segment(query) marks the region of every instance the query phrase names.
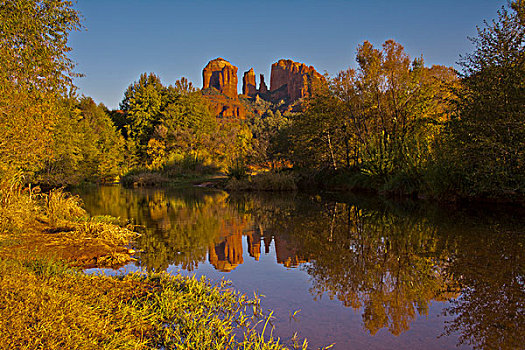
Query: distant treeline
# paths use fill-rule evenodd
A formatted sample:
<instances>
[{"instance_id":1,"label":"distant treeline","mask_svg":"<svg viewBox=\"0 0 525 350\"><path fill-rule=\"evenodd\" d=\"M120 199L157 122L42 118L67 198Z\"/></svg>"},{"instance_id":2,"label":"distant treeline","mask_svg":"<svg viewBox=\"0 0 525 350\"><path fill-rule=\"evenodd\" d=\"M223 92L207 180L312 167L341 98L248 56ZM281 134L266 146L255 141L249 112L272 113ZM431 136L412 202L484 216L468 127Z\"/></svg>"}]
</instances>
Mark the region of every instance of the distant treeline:
<instances>
[{"instance_id":1,"label":"distant treeline","mask_svg":"<svg viewBox=\"0 0 525 350\"><path fill-rule=\"evenodd\" d=\"M258 111L244 120L221 120L212 115L207 102L200 91L184 78L166 87L154 73L145 73L127 88L119 110L111 111L87 97L76 97L73 82L74 64L69 58L68 33L81 28L79 15L70 2L51 1L57 6L41 6L41 1L6 1L0 7L1 56L0 67L0 170L3 178L22 173L28 182L57 186L85 181L105 182L117 180L121 175L137 169L168 172L173 167L193 169L201 165L225 170L237 177L247 175L249 166L280 171L284 168L293 168L300 182L336 189L365 189L408 195L429 195L437 197L500 197L522 199L525 191L525 53L525 2L518 0L498 11L498 18L478 30L474 52L460 58L461 72L442 66L426 67L422 58L411 59L400 44L389 39L379 49L366 41L357 47L357 69L346 69L316 88L299 113L282 112L284 106L255 98L241 98L248 111Z\"/></svg>"}]
</instances>

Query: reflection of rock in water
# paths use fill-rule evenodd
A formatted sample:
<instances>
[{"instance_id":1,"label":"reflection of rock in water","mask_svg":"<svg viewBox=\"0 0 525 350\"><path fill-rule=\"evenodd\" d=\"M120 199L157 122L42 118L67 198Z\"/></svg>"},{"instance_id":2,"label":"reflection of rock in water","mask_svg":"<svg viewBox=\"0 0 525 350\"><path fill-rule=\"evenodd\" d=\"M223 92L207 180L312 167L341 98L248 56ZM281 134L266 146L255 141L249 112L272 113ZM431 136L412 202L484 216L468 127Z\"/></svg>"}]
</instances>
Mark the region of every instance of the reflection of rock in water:
<instances>
[{"instance_id":1,"label":"reflection of rock in water","mask_svg":"<svg viewBox=\"0 0 525 350\"><path fill-rule=\"evenodd\" d=\"M242 240L243 234L249 224L249 220L245 220L242 218L232 220L228 220L221 223L220 232L219 237L223 237L221 242L209 247L209 261L218 271L229 272L236 268L238 265L243 263L243 255Z\"/></svg>"},{"instance_id":2,"label":"reflection of rock in water","mask_svg":"<svg viewBox=\"0 0 525 350\"><path fill-rule=\"evenodd\" d=\"M286 267L290 268L291 267L296 267L302 263L306 263L307 261L297 255L297 250L288 242L281 237L275 235L274 239L277 263L282 264Z\"/></svg>"},{"instance_id":3,"label":"reflection of rock in water","mask_svg":"<svg viewBox=\"0 0 525 350\"><path fill-rule=\"evenodd\" d=\"M243 253L242 242L243 232L241 231L231 233L229 236L225 237L223 241L209 248L209 262L218 270L225 272L231 271L239 265L243 263ZM255 231L246 233L247 238L249 255L257 261L259 260L261 252L261 237L259 233Z\"/></svg>"},{"instance_id":4,"label":"reflection of rock in water","mask_svg":"<svg viewBox=\"0 0 525 350\"><path fill-rule=\"evenodd\" d=\"M209 248L209 260L212 265L218 270L223 272L227 272L231 271L237 267L238 265L243 263L243 259L242 254L243 254L242 243L242 234L233 234L227 237L226 237L224 241L214 246Z\"/></svg>"},{"instance_id":5,"label":"reflection of rock in water","mask_svg":"<svg viewBox=\"0 0 525 350\"><path fill-rule=\"evenodd\" d=\"M260 257L261 251L261 236L258 231L254 231L247 234L248 251L250 256L254 258L258 262Z\"/></svg>"}]
</instances>

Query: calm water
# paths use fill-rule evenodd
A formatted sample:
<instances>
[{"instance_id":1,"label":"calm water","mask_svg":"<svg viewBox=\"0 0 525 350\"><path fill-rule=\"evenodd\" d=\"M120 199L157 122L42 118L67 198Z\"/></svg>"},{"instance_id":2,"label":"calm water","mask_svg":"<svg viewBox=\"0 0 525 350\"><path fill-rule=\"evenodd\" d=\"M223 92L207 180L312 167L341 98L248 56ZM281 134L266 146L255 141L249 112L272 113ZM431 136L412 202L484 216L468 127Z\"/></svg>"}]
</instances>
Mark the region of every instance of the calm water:
<instances>
[{"instance_id":1,"label":"calm water","mask_svg":"<svg viewBox=\"0 0 525 350\"><path fill-rule=\"evenodd\" d=\"M525 221L520 213L510 213L503 210L449 210L420 203L407 202L395 204L377 198L335 197L328 195L233 195L199 188L179 189L126 189L116 186L87 189L80 192L88 211L93 215L107 214L131 220L145 227L136 245L142 252L138 263L124 267L127 271L139 268L198 276L205 275L215 281L225 278L231 280L235 288L250 295L255 291L264 296L262 307L275 311L275 333L286 343L296 331L301 339L306 337L313 348L336 343L333 349L525 349Z\"/></svg>"}]
</instances>

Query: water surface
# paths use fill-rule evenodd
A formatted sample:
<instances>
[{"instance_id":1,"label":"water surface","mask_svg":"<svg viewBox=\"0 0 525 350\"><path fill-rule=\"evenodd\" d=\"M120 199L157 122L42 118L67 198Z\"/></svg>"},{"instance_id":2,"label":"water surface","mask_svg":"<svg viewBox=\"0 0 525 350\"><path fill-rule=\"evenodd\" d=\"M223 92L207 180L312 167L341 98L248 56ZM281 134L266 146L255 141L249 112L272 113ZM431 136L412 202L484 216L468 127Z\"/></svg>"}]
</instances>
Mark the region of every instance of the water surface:
<instances>
[{"instance_id":1,"label":"water surface","mask_svg":"<svg viewBox=\"0 0 525 350\"><path fill-rule=\"evenodd\" d=\"M93 215L110 214L144 226L136 245L141 252L135 265L125 266L127 270L142 269L209 277L213 282L224 278L232 281L235 288L250 295L254 292L264 295L262 308L274 310L276 334L287 344L295 332L314 348L335 343L334 349L520 349L525 343L525 233L525 221L519 212L489 208L481 210L465 209L446 209L419 202L394 203L373 197L338 197L333 195L277 194L253 194L235 195L199 188L177 189L128 189L113 186L86 189L80 192L88 211Z\"/></svg>"}]
</instances>

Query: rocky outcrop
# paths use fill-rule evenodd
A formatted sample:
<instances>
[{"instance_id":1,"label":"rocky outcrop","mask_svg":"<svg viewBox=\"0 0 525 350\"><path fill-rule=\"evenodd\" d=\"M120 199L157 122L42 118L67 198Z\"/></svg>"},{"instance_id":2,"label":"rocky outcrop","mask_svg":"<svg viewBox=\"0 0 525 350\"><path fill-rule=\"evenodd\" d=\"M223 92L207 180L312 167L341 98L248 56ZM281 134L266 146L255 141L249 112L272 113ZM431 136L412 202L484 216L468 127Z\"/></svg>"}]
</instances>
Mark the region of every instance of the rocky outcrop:
<instances>
[{"instance_id":1,"label":"rocky outcrop","mask_svg":"<svg viewBox=\"0 0 525 350\"><path fill-rule=\"evenodd\" d=\"M212 113L220 118L231 119L245 119L247 114L258 114L265 113L267 106L261 109L251 106L261 100L272 102L278 105L278 109L282 112L290 111L295 112L302 110L302 99L311 96L314 87L318 84L326 84L326 79L311 66L289 60L282 59L271 66L270 89L266 85L263 74L260 74L260 84L257 90L254 68L252 68L243 74L243 85L242 92L244 97L239 99L237 92L237 74L238 68L222 58L218 58L209 62L203 71L203 85L202 94L209 102Z\"/></svg>"},{"instance_id":2,"label":"rocky outcrop","mask_svg":"<svg viewBox=\"0 0 525 350\"><path fill-rule=\"evenodd\" d=\"M225 237L224 241L214 245L209 248L209 262L218 270L224 272L229 272L236 268L238 265L243 264L242 232L241 234L235 234Z\"/></svg>"},{"instance_id":3,"label":"rocky outcrop","mask_svg":"<svg viewBox=\"0 0 525 350\"><path fill-rule=\"evenodd\" d=\"M233 99L237 99L237 82L238 84L237 72L238 68L222 58L218 58L209 62L203 71L203 89L213 88L217 89L221 93Z\"/></svg>"},{"instance_id":4,"label":"rocky outcrop","mask_svg":"<svg viewBox=\"0 0 525 350\"><path fill-rule=\"evenodd\" d=\"M264 79L264 75L262 74L260 74L260 83L258 92L261 94L264 94L268 92L268 89Z\"/></svg>"},{"instance_id":5,"label":"rocky outcrop","mask_svg":"<svg viewBox=\"0 0 525 350\"><path fill-rule=\"evenodd\" d=\"M238 84L237 72L238 68L222 58L218 58L209 62L203 71L203 88L202 93L209 103L211 111L215 116L230 119L244 119L246 116L246 109L243 104L239 101L237 91L237 82ZM253 85L255 89L255 81Z\"/></svg>"},{"instance_id":6,"label":"rocky outcrop","mask_svg":"<svg viewBox=\"0 0 525 350\"><path fill-rule=\"evenodd\" d=\"M252 67L249 71L245 72L243 78L243 82L242 93L245 95L252 97L256 95L257 91L255 78L255 74L253 69Z\"/></svg>"},{"instance_id":7,"label":"rocky outcrop","mask_svg":"<svg viewBox=\"0 0 525 350\"><path fill-rule=\"evenodd\" d=\"M203 94L204 98L208 101L212 114L217 117L227 119L244 119L247 113L246 108L241 102L238 98L234 99L225 96L221 94L207 94L204 90Z\"/></svg>"},{"instance_id":8,"label":"rocky outcrop","mask_svg":"<svg viewBox=\"0 0 525 350\"><path fill-rule=\"evenodd\" d=\"M272 65L271 70L270 91L274 100L283 99L288 100L288 102L292 102L310 96L312 90L312 86L317 83L321 83L325 82L325 78L315 70L313 66L308 66L302 63L295 62L291 60L286 60L282 59Z\"/></svg>"}]
</instances>

